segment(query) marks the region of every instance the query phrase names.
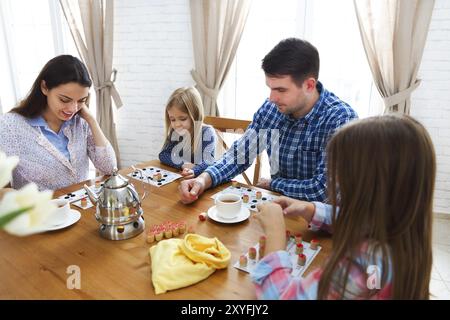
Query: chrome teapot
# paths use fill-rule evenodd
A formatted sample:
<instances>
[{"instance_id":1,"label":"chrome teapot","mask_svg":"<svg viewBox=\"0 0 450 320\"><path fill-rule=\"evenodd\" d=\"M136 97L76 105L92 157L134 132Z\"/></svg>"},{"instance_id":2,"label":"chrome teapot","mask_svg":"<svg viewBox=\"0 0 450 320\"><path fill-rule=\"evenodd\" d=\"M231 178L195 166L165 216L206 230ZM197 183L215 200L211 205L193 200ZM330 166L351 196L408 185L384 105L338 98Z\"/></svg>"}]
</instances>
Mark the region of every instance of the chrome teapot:
<instances>
[{"instance_id":1,"label":"chrome teapot","mask_svg":"<svg viewBox=\"0 0 450 320\"><path fill-rule=\"evenodd\" d=\"M100 225L99 233L104 238L112 240L124 240L135 236L139 234L144 230L145 226L144 218L142 217L143 211L138 193L133 185L115 169L110 177L104 183L97 192L94 191L85 184L84 187L91 201L96 207L96 212L95 216ZM142 199L143 200L146 194L144 184L144 193Z\"/></svg>"}]
</instances>

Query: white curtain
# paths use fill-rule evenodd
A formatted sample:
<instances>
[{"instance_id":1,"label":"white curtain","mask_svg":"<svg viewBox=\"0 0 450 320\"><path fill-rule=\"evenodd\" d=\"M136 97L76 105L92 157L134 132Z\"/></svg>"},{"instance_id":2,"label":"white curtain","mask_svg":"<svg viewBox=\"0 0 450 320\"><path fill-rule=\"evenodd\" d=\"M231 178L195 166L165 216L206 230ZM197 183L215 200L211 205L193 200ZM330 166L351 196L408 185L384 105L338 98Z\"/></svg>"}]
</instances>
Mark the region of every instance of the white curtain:
<instances>
[{"instance_id":1,"label":"white curtain","mask_svg":"<svg viewBox=\"0 0 450 320\"><path fill-rule=\"evenodd\" d=\"M192 29L195 66L195 70L191 70L192 77L195 81L203 99L205 115L218 116L217 97L220 90L235 56L247 18L252 0L190 0L191 21Z\"/></svg>"},{"instance_id":2,"label":"white curtain","mask_svg":"<svg viewBox=\"0 0 450 320\"><path fill-rule=\"evenodd\" d=\"M434 0L353 0L362 40L375 84L384 101L385 107L385 113L392 112L410 114L410 94L420 85L420 79L416 79L422 57L434 5Z\"/></svg>"},{"instance_id":3,"label":"white curtain","mask_svg":"<svg viewBox=\"0 0 450 320\"><path fill-rule=\"evenodd\" d=\"M115 150L118 164L120 167L120 158L116 134L111 97L112 97L117 108L122 107L122 102L114 84L117 71L112 69L113 49L113 29L114 1L106 0L78 0L78 2L67 0L60 0L61 5L72 35L79 53L88 68L95 87L97 108L96 116L101 128Z\"/></svg>"}]
</instances>

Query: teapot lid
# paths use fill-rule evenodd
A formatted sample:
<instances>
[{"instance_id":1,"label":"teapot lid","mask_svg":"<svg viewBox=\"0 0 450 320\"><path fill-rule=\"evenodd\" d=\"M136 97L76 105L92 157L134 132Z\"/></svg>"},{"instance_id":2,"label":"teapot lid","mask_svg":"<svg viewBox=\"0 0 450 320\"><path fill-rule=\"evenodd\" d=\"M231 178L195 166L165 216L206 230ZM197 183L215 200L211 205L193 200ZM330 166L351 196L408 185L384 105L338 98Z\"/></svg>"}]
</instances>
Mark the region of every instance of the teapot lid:
<instances>
[{"instance_id":1,"label":"teapot lid","mask_svg":"<svg viewBox=\"0 0 450 320\"><path fill-rule=\"evenodd\" d=\"M124 178L123 176L119 174L117 168L114 168L112 175L106 180L103 187L106 188L110 189L114 189L124 187L128 185L128 179Z\"/></svg>"}]
</instances>

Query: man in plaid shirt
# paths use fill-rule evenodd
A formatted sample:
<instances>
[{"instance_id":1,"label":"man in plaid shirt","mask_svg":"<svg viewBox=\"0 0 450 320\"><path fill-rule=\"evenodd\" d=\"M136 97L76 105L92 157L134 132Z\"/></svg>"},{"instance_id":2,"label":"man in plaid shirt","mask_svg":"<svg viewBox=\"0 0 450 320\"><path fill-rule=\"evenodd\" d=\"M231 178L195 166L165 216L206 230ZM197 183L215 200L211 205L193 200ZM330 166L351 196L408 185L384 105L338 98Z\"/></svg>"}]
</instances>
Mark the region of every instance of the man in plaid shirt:
<instances>
[{"instance_id":1,"label":"man in plaid shirt","mask_svg":"<svg viewBox=\"0 0 450 320\"><path fill-rule=\"evenodd\" d=\"M266 78L266 83L270 90L270 96L255 114L252 122L242 137L233 143L232 147L218 160L195 179L181 181L179 188L182 203L192 203L207 189L230 180L247 169L259 153L266 149L271 163L271 179L261 178L257 186L275 191L290 197L311 201L324 201L326 197L326 175L325 152L327 141L336 129L358 116L351 107L325 88L318 80L319 66L319 55L317 49L307 42L293 37L282 41L269 52L263 60L262 65Z\"/></svg>"}]
</instances>

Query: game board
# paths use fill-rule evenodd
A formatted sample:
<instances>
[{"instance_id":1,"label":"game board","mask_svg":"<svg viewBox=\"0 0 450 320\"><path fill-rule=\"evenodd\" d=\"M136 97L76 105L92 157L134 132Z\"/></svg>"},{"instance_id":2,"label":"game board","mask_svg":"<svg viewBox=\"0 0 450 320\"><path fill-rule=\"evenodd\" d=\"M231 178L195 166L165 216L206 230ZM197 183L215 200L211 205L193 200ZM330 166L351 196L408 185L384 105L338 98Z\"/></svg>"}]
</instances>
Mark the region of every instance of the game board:
<instances>
[{"instance_id":1,"label":"game board","mask_svg":"<svg viewBox=\"0 0 450 320\"><path fill-rule=\"evenodd\" d=\"M93 207L93 205L88 197L88 196L87 192L83 188L58 197L58 199L63 199L68 200L70 204L74 205L81 209L87 209ZM96 192L97 193L103 184L102 182L99 187L91 186L92 190ZM86 206L82 206L81 201L81 199L85 199L83 198L87 198Z\"/></svg>"},{"instance_id":2,"label":"game board","mask_svg":"<svg viewBox=\"0 0 450 320\"><path fill-rule=\"evenodd\" d=\"M238 185L236 187L232 186L229 187L213 195L211 198L215 199L218 194L225 193L231 193L241 195L241 199L246 193L249 197L248 203L244 203L242 204L252 211L257 211L256 206L261 203L270 202L274 200L279 197L262 192L262 196L260 200L256 198L256 190L246 186Z\"/></svg>"},{"instance_id":3,"label":"game board","mask_svg":"<svg viewBox=\"0 0 450 320\"><path fill-rule=\"evenodd\" d=\"M172 182L182 177L180 174L169 171L156 167L147 167L136 170L128 174L127 176L144 182L157 187L160 187ZM154 176L158 174L162 175L158 181Z\"/></svg>"},{"instance_id":4,"label":"game board","mask_svg":"<svg viewBox=\"0 0 450 320\"><path fill-rule=\"evenodd\" d=\"M300 266L297 262L298 256L295 252L296 243L294 238L292 236L287 243L287 250L291 259L293 269L291 273L293 277L301 277L305 271L314 259L321 249L320 244L317 248L317 250L310 249L310 243L303 241L302 242L304 248L303 253L306 257L306 262L304 266ZM247 257L247 267L240 267L239 259L233 266L238 269L245 272L249 272L255 267L256 263L260 260L259 253L259 243L254 246L256 250L256 259L250 259L248 252L244 255Z\"/></svg>"}]
</instances>

